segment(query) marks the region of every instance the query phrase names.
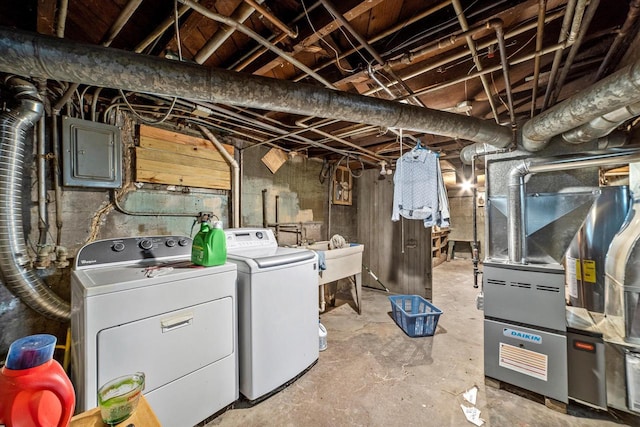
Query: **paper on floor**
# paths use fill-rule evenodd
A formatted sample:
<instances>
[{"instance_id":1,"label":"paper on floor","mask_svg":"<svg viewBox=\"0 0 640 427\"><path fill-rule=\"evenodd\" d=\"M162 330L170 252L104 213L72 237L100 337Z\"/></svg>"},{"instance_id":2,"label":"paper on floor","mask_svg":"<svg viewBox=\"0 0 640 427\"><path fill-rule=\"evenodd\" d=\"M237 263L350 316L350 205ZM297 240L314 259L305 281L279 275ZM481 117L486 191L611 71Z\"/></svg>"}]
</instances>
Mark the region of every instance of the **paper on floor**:
<instances>
[{"instance_id":1,"label":"paper on floor","mask_svg":"<svg viewBox=\"0 0 640 427\"><path fill-rule=\"evenodd\" d=\"M478 390L477 386L473 386L472 388L463 393L463 395L464 399L473 405L477 404L476 403L477 396Z\"/></svg>"},{"instance_id":2,"label":"paper on floor","mask_svg":"<svg viewBox=\"0 0 640 427\"><path fill-rule=\"evenodd\" d=\"M462 404L460 405L468 421L479 427L483 425L484 424L484 420L480 418L480 413L482 412L478 409L474 407L468 407Z\"/></svg>"}]
</instances>

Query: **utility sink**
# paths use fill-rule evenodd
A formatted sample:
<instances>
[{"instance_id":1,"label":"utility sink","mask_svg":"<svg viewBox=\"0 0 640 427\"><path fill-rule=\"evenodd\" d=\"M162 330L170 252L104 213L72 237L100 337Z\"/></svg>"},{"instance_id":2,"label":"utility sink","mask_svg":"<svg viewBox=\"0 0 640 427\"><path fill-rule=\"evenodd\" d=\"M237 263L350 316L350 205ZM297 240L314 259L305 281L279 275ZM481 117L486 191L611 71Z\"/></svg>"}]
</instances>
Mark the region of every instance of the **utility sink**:
<instances>
[{"instance_id":1,"label":"utility sink","mask_svg":"<svg viewBox=\"0 0 640 427\"><path fill-rule=\"evenodd\" d=\"M321 241L314 244L306 245L305 248L315 251L324 253L326 270L319 271L318 282L319 286L349 277L354 276L355 282L356 302L359 315L361 312L362 276L361 278L362 267L362 254L364 250L364 245L355 243L351 243L349 247L337 249L329 249L329 241ZM324 289L321 293L322 300L320 312L324 311ZM335 301L335 294L332 297L332 305Z\"/></svg>"},{"instance_id":2,"label":"utility sink","mask_svg":"<svg viewBox=\"0 0 640 427\"><path fill-rule=\"evenodd\" d=\"M324 252L325 258L326 270L320 271L319 284L325 284L331 282L357 274L360 274L362 270L362 254L364 250L364 245L355 243L348 247L337 249L329 249L329 241L322 241L311 245L307 245L306 248L311 250Z\"/></svg>"}]
</instances>

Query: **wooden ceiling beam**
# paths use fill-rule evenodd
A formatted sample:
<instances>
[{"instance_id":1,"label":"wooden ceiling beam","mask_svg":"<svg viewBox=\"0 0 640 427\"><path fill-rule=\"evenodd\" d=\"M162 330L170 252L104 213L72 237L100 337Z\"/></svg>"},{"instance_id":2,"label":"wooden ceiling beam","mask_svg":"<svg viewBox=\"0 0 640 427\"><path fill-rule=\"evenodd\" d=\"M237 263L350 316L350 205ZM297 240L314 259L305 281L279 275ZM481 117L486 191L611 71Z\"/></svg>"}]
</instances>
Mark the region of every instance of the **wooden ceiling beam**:
<instances>
[{"instance_id":1,"label":"wooden ceiling beam","mask_svg":"<svg viewBox=\"0 0 640 427\"><path fill-rule=\"evenodd\" d=\"M51 35L55 35L55 29L57 5L57 0L38 0L37 9L37 32L42 34Z\"/></svg>"},{"instance_id":2,"label":"wooden ceiling beam","mask_svg":"<svg viewBox=\"0 0 640 427\"><path fill-rule=\"evenodd\" d=\"M321 28L317 28L315 32L302 40L293 46L293 50L291 54L295 56L298 53L305 51L311 46L319 42L321 38L323 38L339 28L340 24L335 20L333 20ZM356 6L343 14L343 15L348 21L352 20L376 6L385 0L366 0ZM260 75L265 75L271 71L272 69L283 65L287 62L285 59L278 57L257 69L253 74Z\"/></svg>"}]
</instances>

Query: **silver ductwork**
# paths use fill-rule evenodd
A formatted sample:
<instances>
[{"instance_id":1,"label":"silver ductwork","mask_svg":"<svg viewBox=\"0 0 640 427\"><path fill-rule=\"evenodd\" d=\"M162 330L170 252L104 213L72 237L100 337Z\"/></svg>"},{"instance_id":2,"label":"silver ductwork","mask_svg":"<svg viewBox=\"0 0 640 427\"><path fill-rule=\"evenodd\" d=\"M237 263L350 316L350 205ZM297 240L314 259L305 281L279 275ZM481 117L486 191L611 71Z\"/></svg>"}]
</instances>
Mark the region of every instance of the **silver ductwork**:
<instances>
[{"instance_id":1,"label":"silver ductwork","mask_svg":"<svg viewBox=\"0 0 640 427\"><path fill-rule=\"evenodd\" d=\"M633 196L633 203L625 222L620 230L613 239L606 257L605 272L605 313L619 335L629 342L640 344L640 163L630 164L629 181L631 192Z\"/></svg>"},{"instance_id":2,"label":"silver ductwork","mask_svg":"<svg viewBox=\"0 0 640 427\"><path fill-rule=\"evenodd\" d=\"M0 28L0 71L11 73L161 95L310 116L320 117L428 133L499 146L510 145L512 138L511 129L481 119L380 99L304 84L211 68L113 49L71 42L41 35Z\"/></svg>"},{"instance_id":3,"label":"silver ductwork","mask_svg":"<svg viewBox=\"0 0 640 427\"><path fill-rule=\"evenodd\" d=\"M580 144L604 138L625 121L640 115L640 60L620 70L550 109L527 121L522 127L519 137L523 149L533 152L542 150L552 141ZM473 156L481 156L497 149L503 149L509 145L508 141L503 141L488 148L486 144L478 143L467 146L462 149L460 157L464 164L470 164ZM601 140L600 145L607 146L609 141Z\"/></svg>"},{"instance_id":4,"label":"silver ductwork","mask_svg":"<svg viewBox=\"0 0 640 427\"><path fill-rule=\"evenodd\" d=\"M511 169L508 180L507 221L508 254L510 263L527 264L526 235L525 176L538 173L571 170L592 167L608 166L640 161L640 150L622 150L620 151L561 159L546 159L534 161L530 160L524 160L518 163ZM568 233L571 239L574 233ZM571 242L569 238L567 245ZM559 238L554 235L554 239Z\"/></svg>"},{"instance_id":5,"label":"silver ductwork","mask_svg":"<svg viewBox=\"0 0 640 427\"><path fill-rule=\"evenodd\" d=\"M572 144L582 144L599 138L609 134L624 122L639 115L640 115L640 102L638 102L613 111L603 115L583 125L566 132L562 134L562 139L566 142Z\"/></svg>"},{"instance_id":6,"label":"silver ductwork","mask_svg":"<svg viewBox=\"0 0 640 427\"><path fill-rule=\"evenodd\" d=\"M13 93L16 103L0 114L0 273L5 286L27 305L44 316L61 321L67 321L70 317L70 305L55 294L48 287L35 273L31 267L24 235L22 212L22 185L24 172L25 144L27 134L43 115L44 107L37 90L33 84L16 77L6 78L5 84Z\"/></svg>"},{"instance_id":7,"label":"silver ductwork","mask_svg":"<svg viewBox=\"0 0 640 427\"><path fill-rule=\"evenodd\" d=\"M605 78L570 98L558 104L526 122L522 128L521 140L523 148L529 151L539 151L547 146L551 138L580 126L603 115L640 101L640 60Z\"/></svg>"}]
</instances>

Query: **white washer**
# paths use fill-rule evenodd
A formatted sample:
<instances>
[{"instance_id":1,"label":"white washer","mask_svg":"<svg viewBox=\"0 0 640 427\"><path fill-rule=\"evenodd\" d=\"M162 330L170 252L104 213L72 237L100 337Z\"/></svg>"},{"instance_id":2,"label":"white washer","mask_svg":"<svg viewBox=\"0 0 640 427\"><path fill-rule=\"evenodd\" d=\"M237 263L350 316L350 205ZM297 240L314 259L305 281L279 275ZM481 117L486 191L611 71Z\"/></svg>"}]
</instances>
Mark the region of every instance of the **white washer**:
<instances>
[{"instance_id":1,"label":"white washer","mask_svg":"<svg viewBox=\"0 0 640 427\"><path fill-rule=\"evenodd\" d=\"M238 303L240 392L251 401L267 396L302 373L317 361L319 353L317 256L315 252L304 249L280 248L271 230L242 228L226 230L228 259L238 265Z\"/></svg>"},{"instance_id":2,"label":"white washer","mask_svg":"<svg viewBox=\"0 0 640 427\"><path fill-rule=\"evenodd\" d=\"M195 425L238 399L236 267L233 263L205 268L193 265L190 261L192 239L180 236L162 236L103 240L86 245L79 251L71 280L72 304L72 338L73 376L77 399L77 410L84 411L97 406L97 390L99 386L119 376L141 371L146 375L145 396L164 427Z\"/></svg>"}]
</instances>

